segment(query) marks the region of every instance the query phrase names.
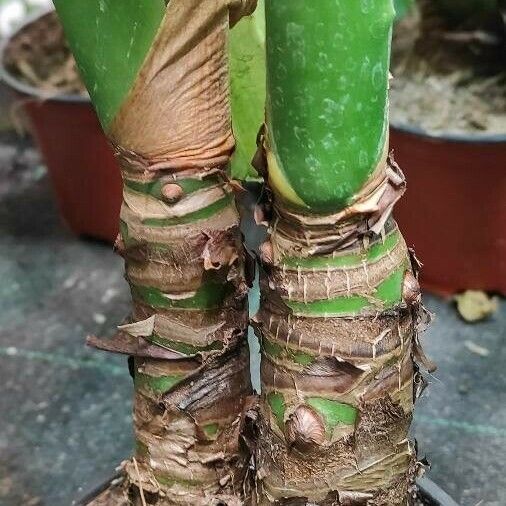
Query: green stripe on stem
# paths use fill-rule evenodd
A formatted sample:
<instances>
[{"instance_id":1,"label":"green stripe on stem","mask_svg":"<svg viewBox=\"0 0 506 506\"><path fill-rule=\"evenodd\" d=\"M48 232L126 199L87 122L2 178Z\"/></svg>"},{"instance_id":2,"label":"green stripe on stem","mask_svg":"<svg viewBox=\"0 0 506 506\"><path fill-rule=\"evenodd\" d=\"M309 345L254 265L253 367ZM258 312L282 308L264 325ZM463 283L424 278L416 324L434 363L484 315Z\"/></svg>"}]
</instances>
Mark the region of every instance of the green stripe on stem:
<instances>
[{"instance_id":1,"label":"green stripe on stem","mask_svg":"<svg viewBox=\"0 0 506 506\"><path fill-rule=\"evenodd\" d=\"M201 310L218 309L222 304L224 299L232 292L233 288L230 283L226 283L215 281L209 281L201 285L201 286L193 296L182 299L170 298L170 295L163 292L156 288L143 286L131 285L131 290L133 299L143 302L155 308L166 309L186 309Z\"/></svg>"},{"instance_id":2,"label":"green stripe on stem","mask_svg":"<svg viewBox=\"0 0 506 506\"><path fill-rule=\"evenodd\" d=\"M357 315L366 310L380 310L389 308L400 302L402 297L402 287L404 275L406 268L404 264L402 267L391 274L377 286L373 294L369 297L358 295L343 296L327 299L323 299L304 303L290 300L284 299L285 304L297 315L314 316L332 316Z\"/></svg>"},{"instance_id":3,"label":"green stripe on stem","mask_svg":"<svg viewBox=\"0 0 506 506\"><path fill-rule=\"evenodd\" d=\"M207 219L219 212L223 210L234 202L234 198L232 194L229 194L218 200L212 204L197 211L179 217L169 218L149 218L142 220L142 223L147 226L158 227L172 226L184 224L193 223L199 220Z\"/></svg>"},{"instance_id":4,"label":"green stripe on stem","mask_svg":"<svg viewBox=\"0 0 506 506\"><path fill-rule=\"evenodd\" d=\"M163 338L155 334L145 339L151 342L160 346L167 349L179 352L186 355L194 355L200 352L220 350L223 348L223 343L220 341L215 341L207 345L201 346L194 345L178 341Z\"/></svg>"},{"instance_id":5,"label":"green stripe on stem","mask_svg":"<svg viewBox=\"0 0 506 506\"><path fill-rule=\"evenodd\" d=\"M183 374L177 374L166 376L150 376L136 371L134 379L135 389L146 388L157 394L163 394L167 392L181 381L186 376Z\"/></svg>"},{"instance_id":6,"label":"green stripe on stem","mask_svg":"<svg viewBox=\"0 0 506 506\"><path fill-rule=\"evenodd\" d=\"M338 425L354 425L357 418L357 409L354 407L340 402L319 397L306 397L306 403L318 412L323 417L327 430L331 430Z\"/></svg>"},{"instance_id":7,"label":"green stripe on stem","mask_svg":"<svg viewBox=\"0 0 506 506\"><path fill-rule=\"evenodd\" d=\"M169 487L175 485L181 485L187 487L201 487L203 483L197 480L189 479L185 479L177 477L171 476L165 474L155 473L154 475L156 480L162 485Z\"/></svg>"},{"instance_id":8,"label":"green stripe on stem","mask_svg":"<svg viewBox=\"0 0 506 506\"><path fill-rule=\"evenodd\" d=\"M126 245L127 244L129 239L129 235L128 224L124 221L120 219L119 222L119 229L121 237Z\"/></svg>"},{"instance_id":9,"label":"green stripe on stem","mask_svg":"<svg viewBox=\"0 0 506 506\"><path fill-rule=\"evenodd\" d=\"M53 0L64 28L66 36L102 125L106 131L132 87L155 38L166 10L166 0L90 0Z\"/></svg>"},{"instance_id":10,"label":"green stripe on stem","mask_svg":"<svg viewBox=\"0 0 506 506\"><path fill-rule=\"evenodd\" d=\"M125 246L132 247L137 245L141 245L145 248L151 252L158 252L162 254L173 250L170 244L166 244L154 242L147 242L143 240L139 240L129 235L128 225L125 221L120 219L119 222L120 235L124 242Z\"/></svg>"},{"instance_id":11,"label":"green stripe on stem","mask_svg":"<svg viewBox=\"0 0 506 506\"><path fill-rule=\"evenodd\" d=\"M406 270L406 266L404 265L395 271L381 283L377 286L375 296L388 307L392 306L401 301L402 297L402 290L404 277Z\"/></svg>"},{"instance_id":12,"label":"green stripe on stem","mask_svg":"<svg viewBox=\"0 0 506 506\"><path fill-rule=\"evenodd\" d=\"M295 350L288 346L282 346L276 343L265 337L262 337L262 350L268 355L275 358L279 358L284 356L288 359L300 365L306 366L312 364L316 358L314 356L308 353L304 352L300 350Z\"/></svg>"},{"instance_id":13,"label":"green stripe on stem","mask_svg":"<svg viewBox=\"0 0 506 506\"><path fill-rule=\"evenodd\" d=\"M144 457L148 457L149 455L149 450L147 446L142 442L136 439L135 444L135 453L137 456Z\"/></svg>"},{"instance_id":14,"label":"green stripe on stem","mask_svg":"<svg viewBox=\"0 0 506 506\"><path fill-rule=\"evenodd\" d=\"M174 183L181 187L185 195L188 195L202 189L205 189L220 184L221 182L219 178L213 178L201 179L189 178L175 181L163 181L159 180L148 182L143 182L126 179L124 181L124 185L128 188L137 192L153 196L158 199L164 199L161 191L163 186L168 183Z\"/></svg>"},{"instance_id":15,"label":"green stripe on stem","mask_svg":"<svg viewBox=\"0 0 506 506\"><path fill-rule=\"evenodd\" d=\"M209 423L211 424L204 425L202 428L207 437L211 438L215 438L218 432L219 428L219 424L217 423Z\"/></svg>"},{"instance_id":16,"label":"green stripe on stem","mask_svg":"<svg viewBox=\"0 0 506 506\"><path fill-rule=\"evenodd\" d=\"M357 1L343 0L320 0L314 3L303 0L266 0L267 89L267 119L268 141L276 159L277 168L269 164L270 185L293 205L306 205L311 212L334 212L347 206L366 181L381 160L385 149L388 121L387 85L388 81L391 31L394 15L392 0ZM296 198L290 198L291 189Z\"/></svg>"},{"instance_id":17,"label":"green stripe on stem","mask_svg":"<svg viewBox=\"0 0 506 506\"><path fill-rule=\"evenodd\" d=\"M283 347L279 344L275 343L263 336L261 341L262 349L266 354L272 357L279 357L282 355L283 351Z\"/></svg>"},{"instance_id":18,"label":"green stripe on stem","mask_svg":"<svg viewBox=\"0 0 506 506\"><path fill-rule=\"evenodd\" d=\"M277 424L282 430L284 427L284 418L286 406L283 394L276 392L272 392L267 395L267 401L273 414L276 419Z\"/></svg>"},{"instance_id":19,"label":"green stripe on stem","mask_svg":"<svg viewBox=\"0 0 506 506\"><path fill-rule=\"evenodd\" d=\"M371 245L367 251L363 253L339 255L331 257L327 256L319 256L302 258L290 257L283 258L282 263L288 268L315 269L324 269L328 267L334 268L360 266L364 261L371 262L378 260L393 250L397 245L401 236L398 231L394 231L386 237L384 242L380 241Z\"/></svg>"},{"instance_id":20,"label":"green stripe on stem","mask_svg":"<svg viewBox=\"0 0 506 506\"><path fill-rule=\"evenodd\" d=\"M285 302L292 310L295 315L300 316L304 315L309 316L331 316L354 315L358 315L361 311L370 306L369 300L363 296L353 295L324 300L319 300L305 303L285 300Z\"/></svg>"},{"instance_id":21,"label":"green stripe on stem","mask_svg":"<svg viewBox=\"0 0 506 506\"><path fill-rule=\"evenodd\" d=\"M315 359L315 357L307 353L300 351L298 351L292 350L288 347L287 352L291 357L295 363L305 366L309 365L313 363Z\"/></svg>"}]
</instances>

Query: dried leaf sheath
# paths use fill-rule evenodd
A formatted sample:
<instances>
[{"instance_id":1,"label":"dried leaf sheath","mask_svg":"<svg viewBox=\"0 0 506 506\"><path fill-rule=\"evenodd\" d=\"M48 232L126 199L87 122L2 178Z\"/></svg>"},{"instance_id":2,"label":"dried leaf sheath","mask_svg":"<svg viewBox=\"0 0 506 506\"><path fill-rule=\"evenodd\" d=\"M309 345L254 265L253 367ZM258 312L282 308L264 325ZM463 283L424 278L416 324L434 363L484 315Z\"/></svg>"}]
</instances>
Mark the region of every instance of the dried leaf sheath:
<instances>
[{"instance_id":1,"label":"dried leaf sheath","mask_svg":"<svg viewBox=\"0 0 506 506\"><path fill-rule=\"evenodd\" d=\"M296 504L302 497L315 504L360 504L381 505L404 505L415 467L413 450L407 438L413 403L413 378L415 370L412 358L416 315L416 307L403 301L403 286L411 271L407 248L394 223L388 221L384 242L380 237L365 247L361 235L351 246L333 249L332 254L296 258L284 256L280 251L275 230L270 236L270 245L280 256L264 262L261 308L254 321L262 346L262 396L257 463L259 504ZM306 423L295 422L305 412Z\"/></svg>"},{"instance_id":2,"label":"dried leaf sheath","mask_svg":"<svg viewBox=\"0 0 506 506\"><path fill-rule=\"evenodd\" d=\"M135 348L127 346L121 351L135 355L135 391L134 423L137 444L135 459L126 466L130 482L154 496L165 494L166 498L154 504L208 504L208 497L218 497L226 504L240 504L248 456L239 439L246 399L251 393L248 355L244 340L247 323L247 292L241 236L231 191L218 172L211 171L202 179L187 176L193 173L163 176L164 171L155 171L150 178L164 187L165 177L187 191L179 202L165 206L164 199L128 189L135 182L132 172L125 176L125 198L121 213L122 238L119 247L126 260L126 275L131 287L134 306L132 322L150 322L138 331L139 323L121 328L121 336L130 335ZM199 188L192 192L191 184Z\"/></svg>"},{"instance_id":3,"label":"dried leaf sheath","mask_svg":"<svg viewBox=\"0 0 506 506\"><path fill-rule=\"evenodd\" d=\"M407 438L419 376L412 357L418 352L417 329L420 308L419 289L405 242L390 214L405 189L404 176L391 157L387 157L387 86L390 28L393 17L392 1L356 2L322 0L316 4L294 0L271 0L266 3L268 90L266 127L259 137L262 155L255 158L270 190L265 213L270 222L268 241L262 245L261 304L253 323L261 340L262 362L261 369L262 391L256 459L257 474L256 499L257 505L334 505L405 506L408 502L417 466L413 446ZM281 80L279 72L291 78Z\"/></svg>"},{"instance_id":4,"label":"dried leaf sheath","mask_svg":"<svg viewBox=\"0 0 506 506\"><path fill-rule=\"evenodd\" d=\"M229 81L227 54L227 45L229 24L237 20L240 15L250 13L256 2L252 0L207 0L184 2L171 0L161 27L134 85L110 126L110 138L123 149L135 153L135 159L146 168L155 169L159 168L174 169L215 166L227 163L235 144L230 126Z\"/></svg>"},{"instance_id":5,"label":"dried leaf sheath","mask_svg":"<svg viewBox=\"0 0 506 506\"><path fill-rule=\"evenodd\" d=\"M135 457L126 464L124 485L107 490L95 504L172 505L242 505L247 491L243 488L250 455L240 436L244 413L251 390L248 353L245 338L247 326L247 287L245 257L234 196L225 172L234 147L230 116L228 80L227 47L229 25L251 11L255 2L238 0L171 0L132 84L105 130L114 146L124 182L123 201L117 250L125 259L126 277L131 289L133 304L131 317L112 340L90 339L91 344L101 349L132 355L135 393L134 409ZM109 20L123 17L124 24L143 23L122 8L120 0L105 0L98 11ZM134 37L125 41L120 28L111 34L114 43L103 50L127 58L128 44L136 42ZM73 11L61 2L64 24L69 27ZM113 75L96 84L100 87L115 86ZM80 44L71 30L67 34L74 49ZM138 9L149 9L148 3Z\"/></svg>"}]
</instances>

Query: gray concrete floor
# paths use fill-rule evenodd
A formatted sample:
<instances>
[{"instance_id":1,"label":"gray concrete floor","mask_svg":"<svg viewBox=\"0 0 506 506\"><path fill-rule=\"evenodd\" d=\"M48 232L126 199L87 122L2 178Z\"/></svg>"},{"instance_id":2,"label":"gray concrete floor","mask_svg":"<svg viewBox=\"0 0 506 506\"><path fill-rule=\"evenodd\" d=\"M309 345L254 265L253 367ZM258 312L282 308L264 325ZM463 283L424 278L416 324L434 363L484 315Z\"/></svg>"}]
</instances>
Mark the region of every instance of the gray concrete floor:
<instances>
[{"instance_id":1,"label":"gray concrete floor","mask_svg":"<svg viewBox=\"0 0 506 506\"><path fill-rule=\"evenodd\" d=\"M83 344L86 333L108 335L128 312L128 291L122 276L122 262L106 245L77 239L70 234L59 220L46 174L33 148L2 133L0 142L0 506L69 506L79 493L105 478L131 450L131 383L124 358L88 350ZM432 296L426 296L427 305L438 317L424 337L426 351L439 363L439 370L430 378L430 386L417 406L413 433L419 444L420 453L432 462L431 476L464 506L506 506L506 476L504 472L506 445L506 381L503 369L505 363L506 305L502 301L500 310L491 320L468 326L458 318L452 304ZM491 351L487 357L475 355L464 345L470 340Z\"/></svg>"}]
</instances>

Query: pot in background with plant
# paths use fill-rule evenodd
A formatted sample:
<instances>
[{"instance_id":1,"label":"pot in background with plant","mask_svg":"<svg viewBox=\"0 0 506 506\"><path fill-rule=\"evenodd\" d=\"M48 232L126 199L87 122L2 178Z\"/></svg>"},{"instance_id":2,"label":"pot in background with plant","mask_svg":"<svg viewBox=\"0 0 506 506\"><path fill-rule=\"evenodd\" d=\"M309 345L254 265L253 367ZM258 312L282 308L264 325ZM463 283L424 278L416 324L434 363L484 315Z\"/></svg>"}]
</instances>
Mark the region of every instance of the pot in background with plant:
<instances>
[{"instance_id":1,"label":"pot in background with plant","mask_svg":"<svg viewBox=\"0 0 506 506\"><path fill-rule=\"evenodd\" d=\"M79 236L86 236L113 242L118 232L118 218L121 199L121 180L118 167L84 87L81 82L58 19L53 11L46 11L29 19L4 42L0 57L0 69L2 79L14 93L17 100L13 107L20 108L29 121L29 128L44 158L55 194L60 214L72 232Z\"/></svg>"},{"instance_id":2,"label":"pot in background with plant","mask_svg":"<svg viewBox=\"0 0 506 506\"><path fill-rule=\"evenodd\" d=\"M98 238L113 243L118 233L119 212L122 196L122 184L118 167L80 76L73 57L67 45L60 21L53 10L47 10L30 18L6 40L0 51L0 77L16 95L19 105L29 118L30 128L45 160L62 217L76 235ZM263 102L265 95L265 70L256 56L263 51L263 15L245 17L231 32L229 50L231 77L231 98L232 118L235 136L239 143L231 161L231 177L243 180L251 177L250 158L256 144L256 126L263 120ZM263 12L263 5L261 1L258 12Z\"/></svg>"},{"instance_id":3,"label":"pot in background with plant","mask_svg":"<svg viewBox=\"0 0 506 506\"><path fill-rule=\"evenodd\" d=\"M396 216L404 231L409 244L416 244L417 252L423 260L422 282L425 288L445 295L471 288L506 293L506 206L506 117L505 28L499 2L440 1L421 0L397 24L394 38L392 71L394 75L391 93L391 142L397 160L406 172L409 187L405 197L396 208ZM398 0L398 14L405 14L413 0Z\"/></svg>"}]
</instances>

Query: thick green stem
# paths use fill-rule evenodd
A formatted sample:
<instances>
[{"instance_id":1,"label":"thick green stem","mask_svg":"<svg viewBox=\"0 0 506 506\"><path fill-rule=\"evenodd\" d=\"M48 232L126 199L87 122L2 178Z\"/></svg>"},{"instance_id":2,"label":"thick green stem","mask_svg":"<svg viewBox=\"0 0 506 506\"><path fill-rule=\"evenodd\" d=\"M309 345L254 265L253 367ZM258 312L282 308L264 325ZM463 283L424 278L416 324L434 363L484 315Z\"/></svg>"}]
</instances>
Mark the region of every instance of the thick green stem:
<instances>
[{"instance_id":1,"label":"thick green stem","mask_svg":"<svg viewBox=\"0 0 506 506\"><path fill-rule=\"evenodd\" d=\"M267 0L266 9L268 77L267 88L267 124L261 143L266 155L266 181L272 190L269 208L273 210L268 239L262 246L261 306L253 322L262 344L262 391L257 452L257 503L261 506L306 504L325 505L366 504L370 506L404 506L408 503L416 464L408 433L414 398L414 374L413 351L417 346L415 326L420 312L419 289L405 242L391 216L392 207L405 189L403 174L387 153L388 69L393 10L391 1L327 1Z\"/></svg>"},{"instance_id":2,"label":"thick green stem","mask_svg":"<svg viewBox=\"0 0 506 506\"><path fill-rule=\"evenodd\" d=\"M300 0L268 2L266 8L268 94L267 103L267 127L270 146L274 158L270 171L271 187L291 204L315 212L336 211L347 206L385 157L385 146L387 139L387 89L390 48L389 40L394 12L392 0L360 1L338 0L320 0L314 3Z\"/></svg>"}]
</instances>

